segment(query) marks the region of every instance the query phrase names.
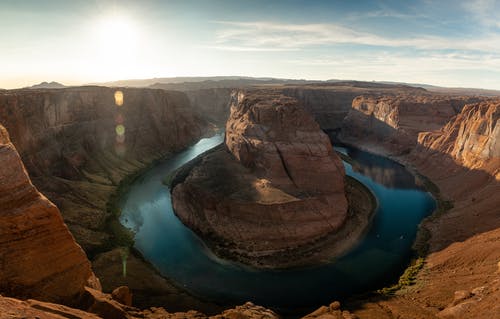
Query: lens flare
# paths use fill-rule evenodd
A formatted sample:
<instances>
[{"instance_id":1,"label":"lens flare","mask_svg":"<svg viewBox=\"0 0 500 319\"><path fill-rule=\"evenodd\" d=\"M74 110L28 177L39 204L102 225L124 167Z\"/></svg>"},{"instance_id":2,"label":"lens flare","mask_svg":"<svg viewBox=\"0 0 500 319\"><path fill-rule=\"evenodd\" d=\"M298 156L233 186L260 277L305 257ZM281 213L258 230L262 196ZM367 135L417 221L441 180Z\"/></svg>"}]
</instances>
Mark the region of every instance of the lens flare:
<instances>
[{"instance_id":1,"label":"lens flare","mask_svg":"<svg viewBox=\"0 0 500 319\"><path fill-rule=\"evenodd\" d=\"M115 118L115 123L118 124L124 124L124 116L123 118L122 114L118 114Z\"/></svg>"},{"instance_id":2,"label":"lens flare","mask_svg":"<svg viewBox=\"0 0 500 319\"><path fill-rule=\"evenodd\" d=\"M122 91L118 90L114 93L115 104L118 106L122 106L124 101L124 96Z\"/></svg>"},{"instance_id":3,"label":"lens flare","mask_svg":"<svg viewBox=\"0 0 500 319\"><path fill-rule=\"evenodd\" d=\"M116 142L119 144L123 144L125 141L125 135L117 135L116 138Z\"/></svg>"},{"instance_id":4,"label":"lens flare","mask_svg":"<svg viewBox=\"0 0 500 319\"><path fill-rule=\"evenodd\" d=\"M121 125L117 125L115 129L117 135L124 135L125 133L125 128L124 126L120 124Z\"/></svg>"}]
</instances>

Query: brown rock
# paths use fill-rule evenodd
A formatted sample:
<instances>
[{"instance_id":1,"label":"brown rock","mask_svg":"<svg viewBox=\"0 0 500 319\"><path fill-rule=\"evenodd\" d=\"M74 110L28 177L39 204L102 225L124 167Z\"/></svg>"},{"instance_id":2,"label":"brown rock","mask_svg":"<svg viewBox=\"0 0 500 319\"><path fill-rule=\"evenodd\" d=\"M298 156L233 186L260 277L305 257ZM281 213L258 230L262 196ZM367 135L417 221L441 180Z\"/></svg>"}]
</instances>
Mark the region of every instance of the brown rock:
<instances>
[{"instance_id":1,"label":"brown rock","mask_svg":"<svg viewBox=\"0 0 500 319\"><path fill-rule=\"evenodd\" d=\"M109 214L106 208L106 203L120 181L126 176L143 168L156 159L185 147L203 135L207 124L195 114L186 95L180 92L146 89L94 87L74 87L76 88L1 91L0 96L0 122L9 130L13 143L17 148L34 184L59 207L65 221L73 232L77 240L90 254L102 250L110 240L103 232ZM119 90L122 94L119 102L114 95Z\"/></svg>"},{"instance_id":2,"label":"brown rock","mask_svg":"<svg viewBox=\"0 0 500 319\"><path fill-rule=\"evenodd\" d=\"M4 297L0 296L0 319L17 319L21 318L26 319L59 319L63 318L76 319L99 319L99 316L80 310L57 304L50 303L29 299L31 300L22 301L17 299Z\"/></svg>"},{"instance_id":3,"label":"brown rock","mask_svg":"<svg viewBox=\"0 0 500 319\"><path fill-rule=\"evenodd\" d=\"M132 294L130 290L127 286L120 286L112 291L111 295L114 300L118 301L118 302L127 306L132 306Z\"/></svg>"},{"instance_id":4,"label":"brown rock","mask_svg":"<svg viewBox=\"0 0 500 319\"><path fill-rule=\"evenodd\" d=\"M131 308L127 308L127 306L120 303L114 300L111 295L105 294L101 292L87 287L81 297L80 306L87 310L88 312L96 314L103 318L116 319L125 319L130 317L127 313L127 310L134 310Z\"/></svg>"},{"instance_id":5,"label":"brown rock","mask_svg":"<svg viewBox=\"0 0 500 319\"><path fill-rule=\"evenodd\" d=\"M90 284L99 289L100 287L91 270L90 263L82 249L76 243L62 219L58 209L33 186L21 161L16 149L10 141L6 130L0 125L0 259L0 292L11 295L34 298L48 301L68 303L73 301L78 294L83 291L85 285Z\"/></svg>"},{"instance_id":6,"label":"brown rock","mask_svg":"<svg viewBox=\"0 0 500 319\"><path fill-rule=\"evenodd\" d=\"M460 111L465 104L477 101L481 98L469 97L450 97L439 95L422 94L416 95L399 94L397 95L364 95L356 97L352 102L352 108L344 120L342 128L342 135L344 139L366 139L379 142L393 151L407 153L417 145L419 132L438 130Z\"/></svg>"},{"instance_id":7,"label":"brown rock","mask_svg":"<svg viewBox=\"0 0 500 319\"><path fill-rule=\"evenodd\" d=\"M347 214L347 202L344 190L344 170L340 159L334 152L329 139L309 115L299 106L296 100L281 95L274 90L258 91L236 93L231 108L231 115L226 126L226 146L205 156L190 173L183 183L176 186L173 191L173 203L175 212L185 224L204 236L217 254L242 261L258 267L276 267L286 265L271 258L288 250L312 243L329 234L336 232L344 224ZM286 258L286 264L304 262L299 258Z\"/></svg>"},{"instance_id":8,"label":"brown rock","mask_svg":"<svg viewBox=\"0 0 500 319\"><path fill-rule=\"evenodd\" d=\"M466 105L461 112L439 131L422 133L419 135L418 142L427 149L434 151L448 154L461 163L464 167L471 168L486 168L494 169L500 167L500 100L491 100L478 103ZM491 172L494 174L498 172Z\"/></svg>"}]
</instances>

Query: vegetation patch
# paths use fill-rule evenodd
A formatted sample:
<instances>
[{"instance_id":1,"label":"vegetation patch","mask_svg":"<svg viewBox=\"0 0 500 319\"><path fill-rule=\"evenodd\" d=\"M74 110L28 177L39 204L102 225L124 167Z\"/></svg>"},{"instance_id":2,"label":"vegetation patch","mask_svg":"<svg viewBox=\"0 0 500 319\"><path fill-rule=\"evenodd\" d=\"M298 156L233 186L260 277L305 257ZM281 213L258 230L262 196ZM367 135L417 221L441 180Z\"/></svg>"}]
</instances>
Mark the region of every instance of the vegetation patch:
<instances>
[{"instance_id":1,"label":"vegetation patch","mask_svg":"<svg viewBox=\"0 0 500 319\"><path fill-rule=\"evenodd\" d=\"M381 289L376 292L386 295L392 295L402 288L416 284L416 278L420 270L424 267L425 263L425 257L420 257L413 260L409 267L405 271L400 277L397 284L387 287Z\"/></svg>"},{"instance_id":2,"label":"vegetation patch","mask_svg":"<svg viewBox=\"0 0 500 319\"><path fill-rule=\"evenodd\" d=\"M376 292L386 295L392 295L401 289L415 284L419 271L425 266L425 259L429 250L429 241L431 237L431 232L425 225L426 223L434 221L454 207L452 201L443 199L438 186L425 176L415 173L415 174L421 182L426 190L432 194L436 202L436 207L433 213L427 217L420 223L416 238L412 248L414 251L416 256L411 260L410 265L400 277L397 283L391 286L380 289Z\"/></svg>"}]
</instances>

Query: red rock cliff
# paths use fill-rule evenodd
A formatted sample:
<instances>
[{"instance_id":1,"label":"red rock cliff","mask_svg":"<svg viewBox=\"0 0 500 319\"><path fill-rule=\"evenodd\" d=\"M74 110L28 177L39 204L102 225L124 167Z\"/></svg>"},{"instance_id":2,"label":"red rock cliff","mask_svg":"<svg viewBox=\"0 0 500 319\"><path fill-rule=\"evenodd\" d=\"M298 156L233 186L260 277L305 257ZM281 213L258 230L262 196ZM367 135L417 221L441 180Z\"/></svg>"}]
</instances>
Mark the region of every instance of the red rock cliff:
<instances>
[{"instance_id":1,"label":"red rock cliff","mask_svg":"<svg viewBox=\"0 0 500 319\"><path fill-rule=\"evenodd\" d=\"M98 283L93 274L90 265L83 250L77 245L62 219L58 209L33 186L30 180L19 155L10 140L6 130L0 125L0 293L64 303L70 302L83 291L85 285L89 285L99 288Z\"/></svg>"},{"instance_id":2,"label":"red rock cliff","mask_svg":"<svg viewBox=\"0 0 500 319\"><path fill-rule=\"evenodd\" d=\"M419 134L418 141L421 145L431 151L435 151L450 155L464 166L468 168L485 168L492 173L497 174L500 167L500 100L491 100L478 103L466 105L461 112L439 131L431 132L426 132Z\"/></svg>"},{"instance_id":3,"label":"red rock cliff","mask_svg":"<svg viewBox=\"0 0 500 319\"><path fill-rule=\"evenodd\" d=\"M361 138L381 142L395 150L408 152L417 145L418 134L422 132L438 130L460 111L465 104L479 100L478 98L468 97L449 97L438 95L411 95L402 94L398 95L365 95L356 97L353 101L351 109L343 122L342 133L344 139L352 138L354 140Z\"/></svg>"}]
</instances>

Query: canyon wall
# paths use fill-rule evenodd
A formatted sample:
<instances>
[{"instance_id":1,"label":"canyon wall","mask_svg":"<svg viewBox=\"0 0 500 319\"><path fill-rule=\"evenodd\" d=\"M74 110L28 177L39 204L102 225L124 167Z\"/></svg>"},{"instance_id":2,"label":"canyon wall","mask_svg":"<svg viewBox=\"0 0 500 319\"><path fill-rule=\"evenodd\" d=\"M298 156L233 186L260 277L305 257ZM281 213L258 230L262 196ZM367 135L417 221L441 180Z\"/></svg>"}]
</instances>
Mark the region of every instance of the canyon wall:
<instances>
[{"instance_id":1,"label":"canyon wall","mask_svg":"<svg viewBox=\"0 0 500 319\"><path fill-rule=\"evenodd\" d=\"M17 148L35 185L59 207L66 222L77 240L87 252L102 250L109 240L109 235L103 231L107 220L110 216L105 207L109 197L124 177L146 166L155 159L176 151L201 138L207 124L195 114L186 95L180 92L146 89L118 89L99 87L81 87L55 90L28 90L8 91L0 94L0 122L9 130L13 142Z\"/></svg>"},{"instance_id":2,"label":"canyon wall","mask_svg":"<svg viewBox=\"0 0 500 319\"><path fill-rule=\"evenodd\" d=\"M193 107L200 115L202 117L214 124L224 128L229 112L231 92L235 89L229 88L206 88L208 89L189 90L185 92L189 99Z\"/></svg>"},{"instance_id":3,"label":"canyon wall","mask_svg":"<svg viewBox=\"0 0 500 319\"><path fill-rule=\"evenodd\" d=\"M386 85L378 83L360 82L351 81L353 82L342 82L319 85L320 84L303 86L286 86L281 89L284 95L296 98L310 114L312 114L323 130L337 130L341 128L344 119L350 111L354 98L360 95L372 93L377 94L401 93L422 94L425 90L408 86Z\"/></svg>"},{"instance_id":4,"label":"canyon wall","mask_svg":"<svg viewBox=\"0 0 500 319\"><path fill-rule=\"evenodd\" d=\"M364 149L391 156L430 179L439 189L433 192L438 198L438 211L422 223L421 235L428 238L428 254L423 271L419 272L416 285L385 301L356 301L354 307L362 304L363 308L355 312L359 317L393 318L395 314L404 317L435 318L493 318L499 310L500 297L498 260L500 260L499 240L500 236L500 219L498 214L500 186L500 162L498 142L500 138L500 99L468 98L470 97L441 101L442 95L433 98L409 97L384 97L380 98L360 97L353 102L353 109L345 120L342 134L346 141ZM401 104L414 105L408 112ZM458 112L454 116L452 110ZM407 139L399 139L400 135Z\"/></svg>"},{"instance_id":5,"label":"canyon wall","mask_svg":"<svg viewBox=\"0 0 500 319\"><path fill-rule=\"evenodd\" d=\"M53 204L34 187L29 178L21 159L14 146L10 141L7 131L0 124L0 293L63 303L72 303L83 292L85 284L99 289L99 283L94 275L84 252L76 242L63 221L57 207Z\"/></svg>"},{"instance_id":6,"label":"canyon wall","mask_svg":"<svg viewBox=\"0 0 500 319\"><path fill-rule=\"evenodd\" d=\"M400 94L396 95L360 95L352 101L352 107L342 123L342 138L345 140L369 139L375 142L383 143L395 151L408 152L417 145L419 132L438 130L460 111L465 104L478 101L480 98L470 97L450 97L438 95L423 94L417 95Z\"/></svg>"},{"instance_id":7,"label":"canyon wall","mask_svg":"<svg viewBox=\"0 0 500 319\"><path fill-rule=\"evenodd\" d=\"M448 123L439 131L420 133L418 137L418 143L431 152L437 152L448 154L453 158L461 163L465 167L473 169L478 168L484 168L495 176L500 168L500 101L496 100L490 100L478 103L466 105L461 112Z\"/></svg>"}]
</instances>

